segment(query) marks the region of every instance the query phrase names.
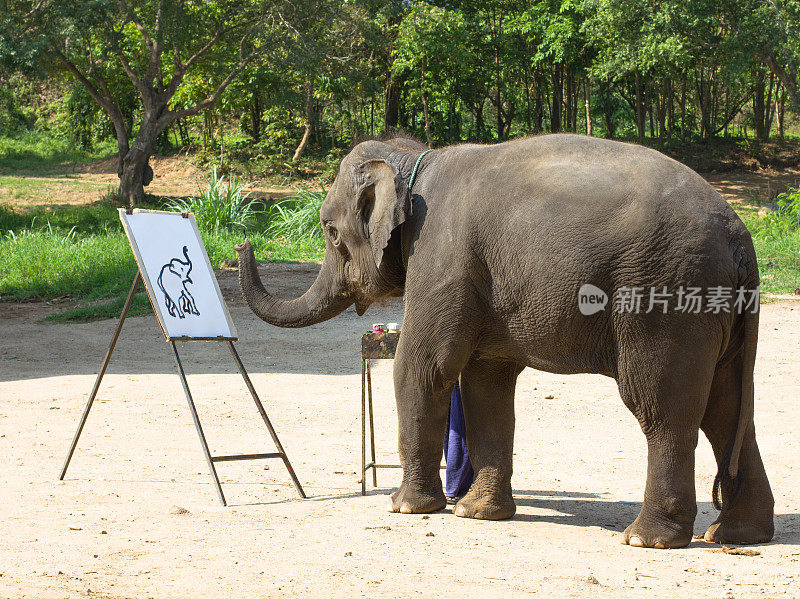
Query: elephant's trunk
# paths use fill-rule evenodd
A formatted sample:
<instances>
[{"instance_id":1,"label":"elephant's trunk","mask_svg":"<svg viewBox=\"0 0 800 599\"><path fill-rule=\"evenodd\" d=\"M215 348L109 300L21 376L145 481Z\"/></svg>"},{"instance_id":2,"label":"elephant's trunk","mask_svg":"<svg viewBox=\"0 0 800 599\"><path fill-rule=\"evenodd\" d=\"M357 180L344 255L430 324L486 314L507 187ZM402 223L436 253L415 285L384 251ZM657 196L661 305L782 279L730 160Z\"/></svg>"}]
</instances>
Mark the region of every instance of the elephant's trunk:
<instances>
[{"instance_id":1,"label":"elephant's trunk","mask_svg":"<svg viewBox=\"0 0 800 599\"><path fill-rule=\"evenodd\" d=\"M253 248L248 239L236 246L239 262L239 279L242 293L248 305L257 316L268 323L278 326L295 328L309 326L330 319L343 311L353 303L350 293L346 291L327 256L314 283L301 297L288 301L277 300L266 291L259 278Z\"/></svg>"}]
</instances>

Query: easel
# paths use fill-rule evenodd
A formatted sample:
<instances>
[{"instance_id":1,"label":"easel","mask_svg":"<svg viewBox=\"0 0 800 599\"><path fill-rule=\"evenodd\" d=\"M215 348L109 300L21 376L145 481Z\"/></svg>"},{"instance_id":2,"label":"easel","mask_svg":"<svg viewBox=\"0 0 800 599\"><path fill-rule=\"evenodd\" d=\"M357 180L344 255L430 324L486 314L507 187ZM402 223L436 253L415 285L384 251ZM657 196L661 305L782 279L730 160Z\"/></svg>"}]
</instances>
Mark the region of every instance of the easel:
<instances>
[{"instance_id":1,"label":"easel","mask_svg":"<svg viewBox=\"0 0 800 599\"><path fill-rule=\"evenodd\" d=\"M304 491L294 471L287 455L274 429L233 343L239 338L233 337L169 337L164 329L165 336L170 345L195 427L220 500L224 507L227 503L214 464L220 462L278 458L282 459L296 489L302 498L306 498ZM274 443L278 452L212 456L209 449L197 412L175 341L214 341L226 343ZM59 479L63 481L76 447L110 360L139 283L143 281L141 270L137 271L127 297L108 350L106 354L84 410L79 424L60 474ZM145 286L155 312L159 313L149 289Z\"/></svg>"}]
</instances>

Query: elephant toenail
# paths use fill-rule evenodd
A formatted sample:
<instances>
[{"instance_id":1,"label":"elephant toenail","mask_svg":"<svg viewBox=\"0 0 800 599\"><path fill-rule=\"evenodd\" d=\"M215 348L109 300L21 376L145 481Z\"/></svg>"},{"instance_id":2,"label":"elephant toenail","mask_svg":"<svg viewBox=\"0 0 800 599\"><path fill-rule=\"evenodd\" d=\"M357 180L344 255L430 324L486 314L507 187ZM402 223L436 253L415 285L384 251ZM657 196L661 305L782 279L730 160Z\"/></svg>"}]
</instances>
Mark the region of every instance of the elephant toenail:
<instances>
[{"instance_id":1,"label":"elephant toenail","mask_svg":"<svg viewBox=\"0 0 800 599\"><path fill-rule=\"evenodd\" d=\"M481 512L477 512L474 514L474 518L477 519L483 519L484 517L482 513Z\"/></svg>"},{"instance_id":2,"label":"elephant toenail","mask_svg":"<svg viewBox=\"0 0 800 599\"><path fill-rule=\"evenodd\" d=\"M657 549L665 549L666 547L665 543L663 541L659 540L654 543L653 547Z\"/></svg>"},{"instance_id":3,"label":"elephant toenail","mask_svg":"<svg viewBox=\"0 0 800 599\"><path fill-rule=\"evenodd\" d=\"M463 505L459 504L455 506L454 513L457 516L462 517L466 517L467 515L467 511L466 509Z\"/></svg>"},{"instance_id":4,"label":"elephant toenail","mask_svg":"<svg viewBox=\"0 0 800 599\"><path fill-rule=\"evenodd\" d=\"M414 512L412 508L409 504L405 503L401 505L400 509L400 513L406 514L410 514Z\"/></svg>"},{"instance_id":5,"label":"elephant toenail","mask_svg":"<svg viewBox=\"0 0 800 599\"><path fill-rule=\"evenodd\" d=\"M645 545L642 539L638 536L633 536L629 537L628 544L635 547L644 547Z\"/></svg>"}]
</instances>

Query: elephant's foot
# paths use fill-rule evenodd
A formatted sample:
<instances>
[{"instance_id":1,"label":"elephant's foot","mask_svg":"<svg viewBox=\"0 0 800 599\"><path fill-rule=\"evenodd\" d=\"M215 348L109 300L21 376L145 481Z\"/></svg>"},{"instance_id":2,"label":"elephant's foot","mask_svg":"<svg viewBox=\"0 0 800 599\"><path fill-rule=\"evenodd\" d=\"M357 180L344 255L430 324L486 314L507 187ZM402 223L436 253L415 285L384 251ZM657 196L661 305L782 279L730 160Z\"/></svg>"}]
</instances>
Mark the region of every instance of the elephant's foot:
<instances>
[{"instance_id":1,"label":"elephant's foot","mask_svg":"<svg viewBox=\"0 0 800 599\"><path fill-rule=\"evenodd\" d=\"M426 491L418 489L413 489L404 482L391 496L388 508L390 512L398 512L406 514L419 513L430 513L443 509L447 504L445 496L439 484L438 492Z\"/></svg>"},{"instance_id":2,"label":"elephant's foot","mask_svg":"<svg viewBox=\"0 0 800 599\"><path fill-rule=\"evenodd\" d=\"M637 518L624 532L623 543L631 546L662 549L685 547L691 542L693 530L691 525L679 524L676 520L646 517L641 512Z\"/></svg>"},{"instance_id":3,"label":"elephant's foot","mask_svg":"<svg viewBox=\"0 0 800 599\"><path fill-rule=\"evenodd\" d=\"M476 486L473 486L470 490L462 499L458 501L453 511L456 516L470 518L492 520L500 520L512 518L516 511L516 507L510 492L499 495L476 491Z\"/></svg>"},{"instance_id":4,"label":"elephant's foot","mask_svg":"<svg viewBox=\"0 0 800 599\"><path fill-rule=\"evenodd\" d=\"M756 520L751 517L747 519L737 518L730 516L723 512L705 533L704 539L709 542L724 544L734 544L739 545L765 543L773 539L774 532L774 525L771 512L768 519Z\"/></svg>"}]
</instances>

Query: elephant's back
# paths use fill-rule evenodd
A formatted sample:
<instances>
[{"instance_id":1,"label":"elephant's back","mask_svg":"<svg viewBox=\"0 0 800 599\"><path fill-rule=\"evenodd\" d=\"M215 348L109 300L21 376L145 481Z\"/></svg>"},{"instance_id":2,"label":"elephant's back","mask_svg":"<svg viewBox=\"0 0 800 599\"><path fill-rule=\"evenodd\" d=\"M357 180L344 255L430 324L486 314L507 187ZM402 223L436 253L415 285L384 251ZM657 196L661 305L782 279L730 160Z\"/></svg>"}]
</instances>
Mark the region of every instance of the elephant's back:
<instances>
[{"instance_id":1,"label":"elephant's back","mask_svg":"<svg viewBox=\"0 0 800 599\"><path fill-rule=\"evenodd\" d=\"M622 279L626 271L690 277L712 269L715 262L724 262L731 239L747 236L746 228L722 197L696 172L654 150L636 145L576 135L547 135L490 146L464 145L447 150L436 170L454 175L454 184L439 186L447 190L440 211L433 206L428 217L443 213L452 240L469 239L464 249L477 248L488 263L500 267L505 264L533 270L545 263L558 264L562 272L619 271Z\"/></svg>"}]
</instances>

